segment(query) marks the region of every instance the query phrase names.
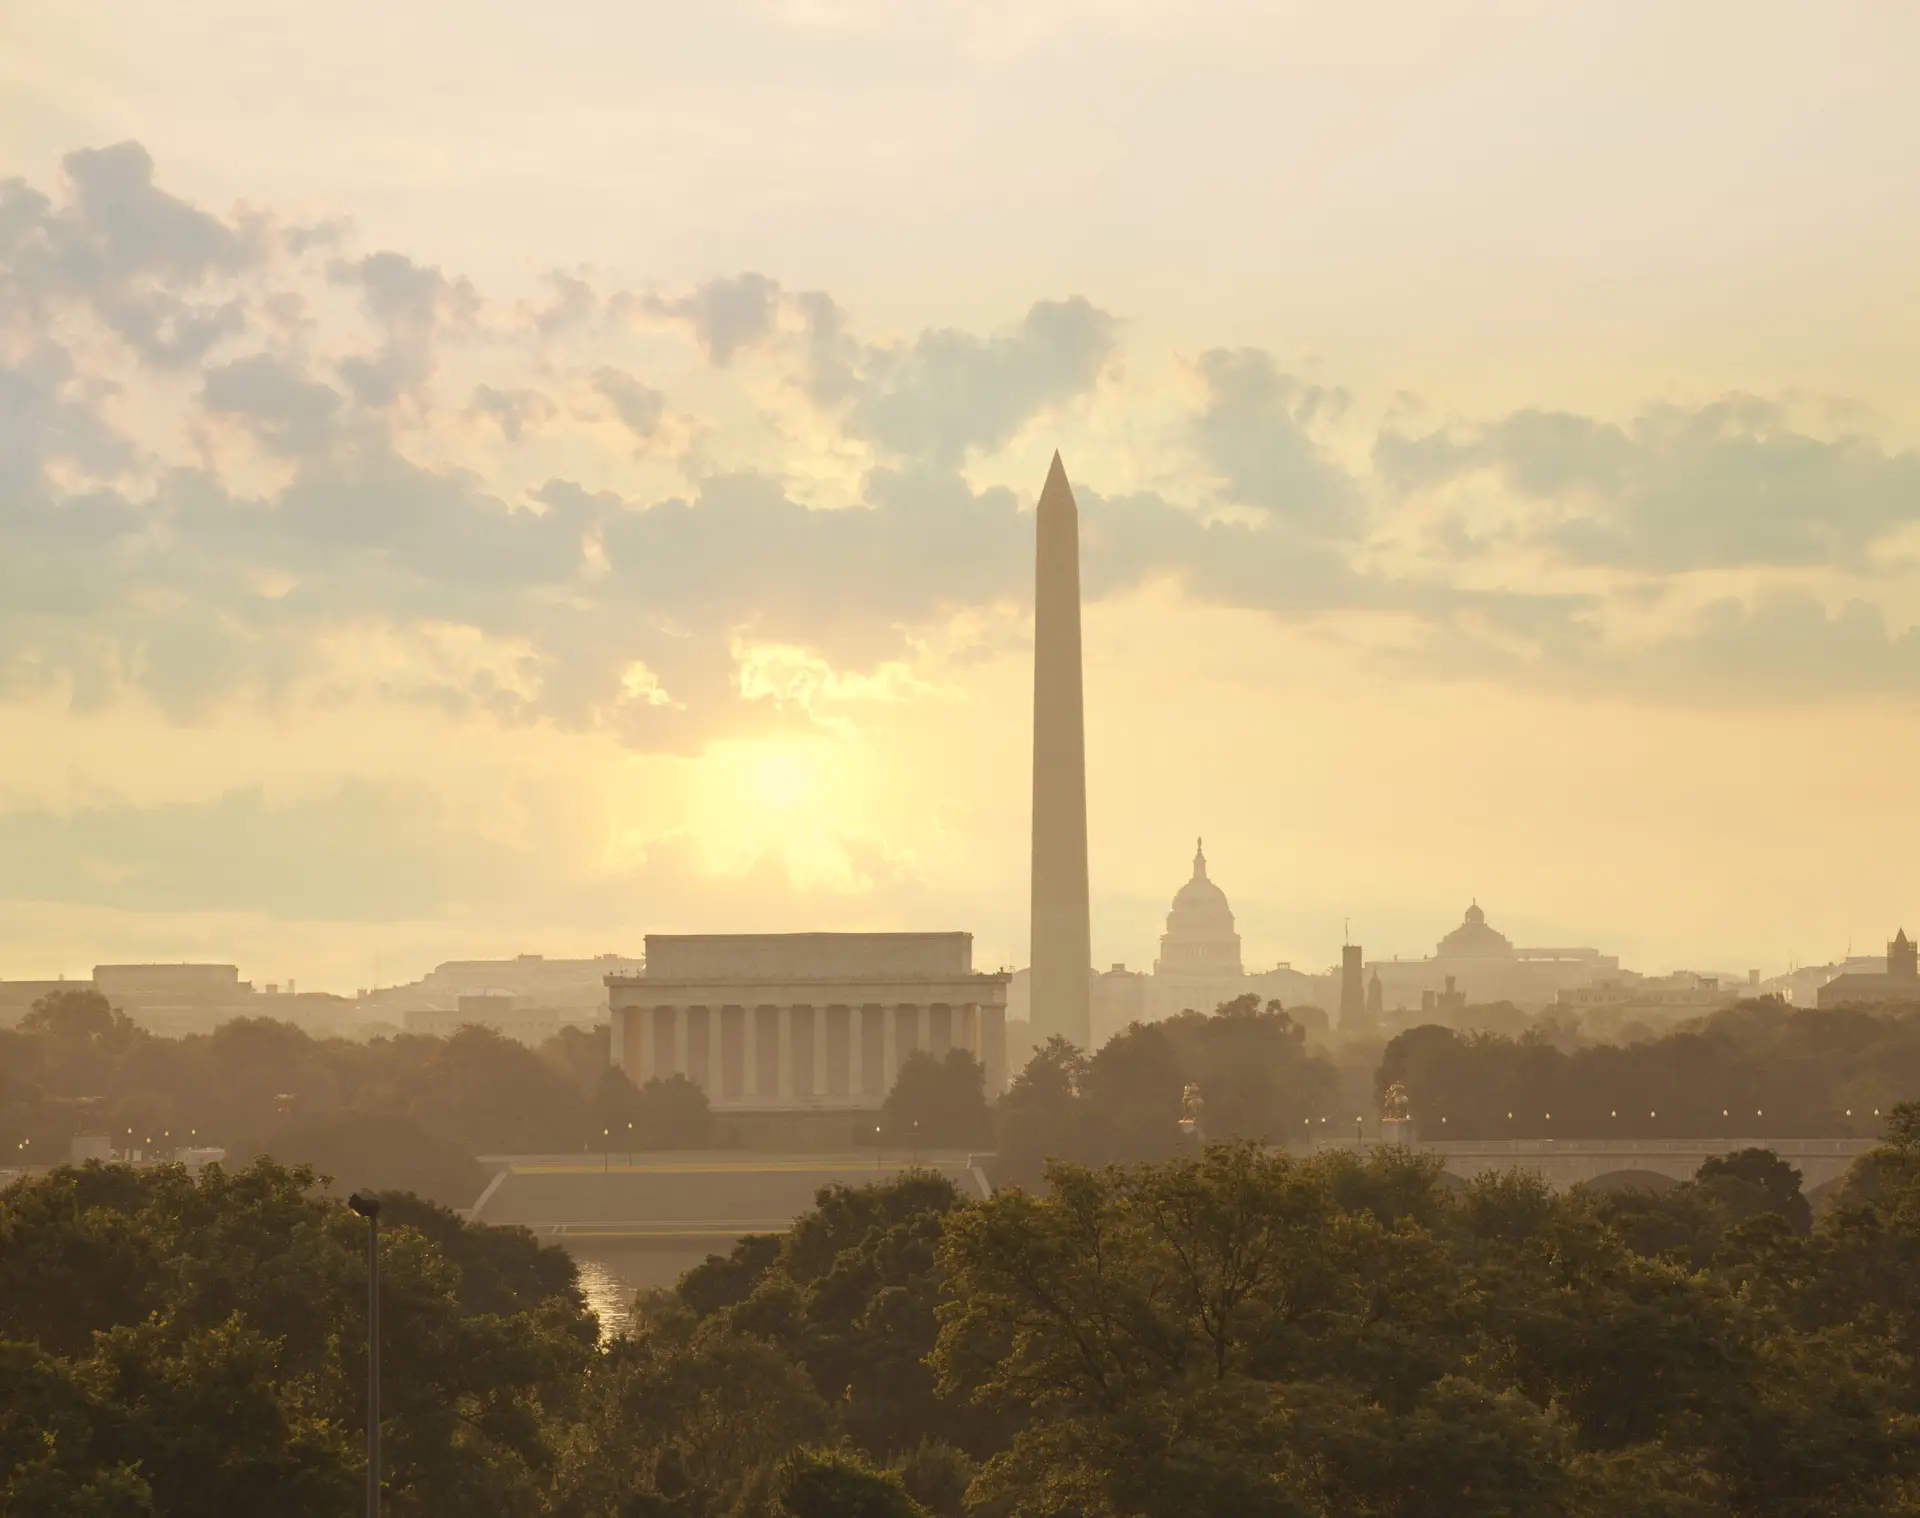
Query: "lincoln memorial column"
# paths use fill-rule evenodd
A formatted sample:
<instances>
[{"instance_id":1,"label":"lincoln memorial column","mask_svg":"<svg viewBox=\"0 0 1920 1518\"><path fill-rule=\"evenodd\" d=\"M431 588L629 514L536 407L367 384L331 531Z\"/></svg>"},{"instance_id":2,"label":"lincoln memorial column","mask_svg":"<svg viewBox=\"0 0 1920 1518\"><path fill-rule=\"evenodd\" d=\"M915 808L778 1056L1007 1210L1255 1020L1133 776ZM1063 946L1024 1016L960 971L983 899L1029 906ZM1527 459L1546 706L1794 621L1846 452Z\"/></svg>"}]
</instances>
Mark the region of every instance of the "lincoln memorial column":
<instances>
[{"instance_id":1,"label":"lincoln memorial column","mask_svg":"<svg viewBox=\"0 0 1920 1518\"><path fill-rule=\"evenodd\" d=\"M689 1010L685 1007L676 1007L673 1012L673 1074L685 1076L690 1074L688 1042L688 1026Z\"/></svg>"},{"instance_id":2,"label":"lincoln memorial column","mask_svg":"<svg viewBox=\"0 0 1920 1518\"><path fill-rule=\"evenodd\" d=\"M626 1053L624 1033L628 1011L624 1008L610 1006L609 1037L609 1061L611 1068L623 1071Z\"/></svg>"},{"instance_id":3,"label":"lincoln memorial column","mask_svg":"<svg viewBox=\"0 0 1920 1518\"><path fill-rule=\"evenodd\" d=\"M758 1054L758 1006L748 1005L742 1008L743 1053L742 1060L743 1099L757 1099L760 1094L760 1078Z\"/></svg>"},{"instance_id":4,"label":"lincoln memorial column","mask_svg":"<svg viewBox=\"0 0 1920 1518\"><path fill-rule=\"evenodd\" d=\"M644 1085L650 1077L653 1061L651 1043L653 1013L649 1006L630 1010L623 1014L632 1019L631 1055L632 1067L629 1073L636 1087Z\"/></svg>"},{"instance_id":5,"label":"lincoln memorial column","mask_svg":"<svg viewBox=\"0 0 1920 1518\"><path fill-rule=\"evenodd\" d=\"M847 1089L849 1096L857 1099L864 1092L864 1006L850 1005L848 1009L848 1072Z\"/></svg>"},{"instance_id":6,"label":"lincoln memorial column","mask_svg":"<svg viewBox=\"0 0 1920 1518\"><path fill-rule=\"evenodd\" d=\"M828 1093L828 1060L827 1056L828 1028L831 1008L825 1005L817 1005L812 1008L813 1029L812 1046L812 1095L817 1100L824 1099Z\"/></svg>"},{"instance_id":7,"label":"lincoln memorial column","mask_svg":"<svg viewBox=\"0 0 1920 1518\"><path fill-rule=\"evenodd\" d=\"M920 1051L931 1052L932 1047L930 1033L931 1007L923 1002L917 1008L917 1026L915 1048Z\"/></svg>"},{"instance_id":8,"label":"lincoln memorial column","mask_svg":"<svg viewBox=\"0 0 1920 1518\"><path fill-rule=\"evenodd\" d=\"M891 1090L899 1065L897 1008L889 1006L882 1009L883 1042L882 1055L882 1078L879 1084L879 1095L883 1097Z\"/></svg>"},{"instance_id":9,"label":"lincoln memorial column","mask_svg":"<svg viewBox=\"0 0 1920 1518\"><path fill-rule=\"evenodd\" d=\"M782 1103L791 1100L793 1096L792 1006L784 1005L779 1008L778 1019L777 1094Z\"/></svg>"}]
</instances>

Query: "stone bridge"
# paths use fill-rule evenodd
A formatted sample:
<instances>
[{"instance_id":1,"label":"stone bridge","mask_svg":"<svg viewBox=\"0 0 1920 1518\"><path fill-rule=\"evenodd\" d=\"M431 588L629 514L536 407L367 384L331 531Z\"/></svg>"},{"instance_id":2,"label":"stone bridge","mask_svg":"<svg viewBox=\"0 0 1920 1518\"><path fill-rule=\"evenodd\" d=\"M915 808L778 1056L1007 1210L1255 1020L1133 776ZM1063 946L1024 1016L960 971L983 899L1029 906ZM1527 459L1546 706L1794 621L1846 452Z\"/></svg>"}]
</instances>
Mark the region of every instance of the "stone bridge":
<instances>
[{"instance_id":1,"label":"stone bridge","mask_svg":"<svg viewBox=\"0 0 1920 1518\"><path fill-rule=\"evenodd\" d=\"M1616 1184L1636 1176L1660 1176L1671 1182L1689 1181L1707 1158L1750 1148L1770 1149L1801 1172L1803 1191L1809 1194L1843 1176L1856 1157L1877 1147L1877 1140L1857 1138L1797 1139L1728 1138L1724 1139L1569 1140L1540 1139L1412 1142L1405 1147L1444 1159L1447 1174L1466 1180L1494 1171L1525 1170L1539 1175L1558 1191L1583 1183ZM1369 1153L1378 1143L1328 1139L1315 1143L1316 1150L1342 1149Z\"/></svg>"}]
</instances>

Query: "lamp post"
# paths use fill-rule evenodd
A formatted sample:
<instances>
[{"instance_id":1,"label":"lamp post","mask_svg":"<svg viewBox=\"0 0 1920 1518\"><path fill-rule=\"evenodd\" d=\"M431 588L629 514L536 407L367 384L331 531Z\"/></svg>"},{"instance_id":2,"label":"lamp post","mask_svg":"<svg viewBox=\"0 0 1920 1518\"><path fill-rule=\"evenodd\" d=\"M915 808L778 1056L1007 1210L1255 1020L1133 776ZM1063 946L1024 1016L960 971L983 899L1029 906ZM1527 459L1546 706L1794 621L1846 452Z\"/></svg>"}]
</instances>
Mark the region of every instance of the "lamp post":
<instances>
[{"instance_id":1,"label":"lamp post","mask_svg":"<svg viewBox=\"0 0 1920 1518\"><path fill-rule=\"evenodd\" d=\"M348 1204L355 1213L367 1219L369 1227L368 1240L369 1290L368 1305L368 1377L366 1434L367 1490L367 1518L379 1518L381 1490L380 1463L378 1234L379 1197L371 1191L355 1191Z\"/></svg>"}]
</instances>

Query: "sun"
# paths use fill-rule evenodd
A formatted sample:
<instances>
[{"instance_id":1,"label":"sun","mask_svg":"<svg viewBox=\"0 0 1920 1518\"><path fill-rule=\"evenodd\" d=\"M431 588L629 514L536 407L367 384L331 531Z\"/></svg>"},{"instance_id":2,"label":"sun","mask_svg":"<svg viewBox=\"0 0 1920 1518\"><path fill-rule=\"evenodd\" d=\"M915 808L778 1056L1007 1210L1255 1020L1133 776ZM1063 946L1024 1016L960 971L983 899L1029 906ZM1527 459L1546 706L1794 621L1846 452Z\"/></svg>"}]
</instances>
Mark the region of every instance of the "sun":
<instances>
[{"instance_id":1,"label":"sun","mask_svg":"<svg viewBox=\"0 0 1920 1518\"><path fill-rule=\"evenodd\" d=\"M762 754L755 763L753 774L754 791L761 805L771 812L790 813L799 810L810 798L813 788L813 776L805 758L789 750L775 749Z\"/></svg>"}]
</instances>

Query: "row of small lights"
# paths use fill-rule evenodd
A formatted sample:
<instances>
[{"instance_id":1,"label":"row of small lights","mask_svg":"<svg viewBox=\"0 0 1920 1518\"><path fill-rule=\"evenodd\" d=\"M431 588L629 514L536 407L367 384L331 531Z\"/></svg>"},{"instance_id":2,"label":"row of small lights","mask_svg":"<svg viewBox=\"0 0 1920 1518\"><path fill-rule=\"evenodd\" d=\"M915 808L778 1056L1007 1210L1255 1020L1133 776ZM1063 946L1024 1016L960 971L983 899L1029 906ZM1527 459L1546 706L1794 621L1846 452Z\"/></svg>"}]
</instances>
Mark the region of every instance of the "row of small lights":
<instances>
[{"instance_id":1,"label":"row of small lights","mask_svg":"<svg viewBox=\"0 0 1920 1518\"><path fill-rule=\"evenodd\" d=\"M17 1149L24 1151L33 1141L29 1138L21 1141L16 1145ZM129 1141L133 1138L134 1130L130 1128L125 1131ZM189 1138L197 1137L197 1128L190 1129ZM171 1137L171 1130L163 1130L163 1139ZM148 1145L152 1145L153 1141L150 1135L143 1142Z\"/></svg>"},{"instance_id":2,"label":"row of small lights","mask_svg":"<svg viewBox=\"0 0 1920 1518\"><path fill-rule=\"evenodd\" d=\"M1619 1118L1618 1109L1610 1111L1609 1118ZM1509 1111L1505 1116L1510 1120L1515 1119L1515 1112ZM1310 1126L1315 1120L1308 1118L1303 1120L1303 1124ZM1362 1122L1366 1120L1364 1115L1356 1115L1355 1121ZM1723 1109L1722 1116L1727 1119L1731 1114L1729 1110ZM1756 1117L1764 1117L1764 1111L1756 1108ZM1845 1109L1844 1116L1853 1117L1852 1109ZM1544 1113L1543 1119L1551 1121L1552 1113ZM1657 1118L1657 1111L1649 1111L1649 1118ZM1880 1116L1880 1109L1874 1109L1872 1115L1876 1117ZM1329 1120L1323 1117L1318 1120L1322 1125ZM1440 1121L1443 1125L1449 1120L1443 1116Z\"/></svg>"}]
</instances>

